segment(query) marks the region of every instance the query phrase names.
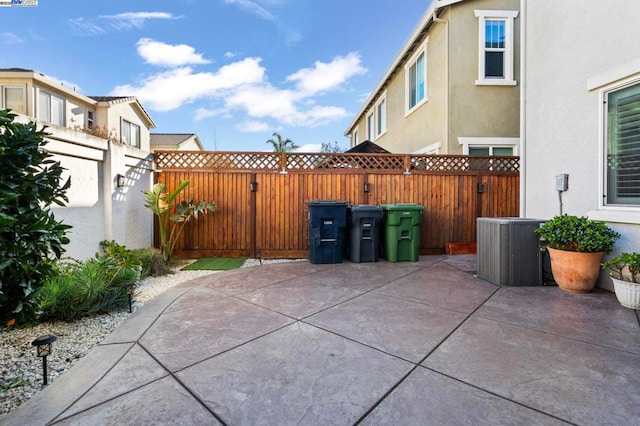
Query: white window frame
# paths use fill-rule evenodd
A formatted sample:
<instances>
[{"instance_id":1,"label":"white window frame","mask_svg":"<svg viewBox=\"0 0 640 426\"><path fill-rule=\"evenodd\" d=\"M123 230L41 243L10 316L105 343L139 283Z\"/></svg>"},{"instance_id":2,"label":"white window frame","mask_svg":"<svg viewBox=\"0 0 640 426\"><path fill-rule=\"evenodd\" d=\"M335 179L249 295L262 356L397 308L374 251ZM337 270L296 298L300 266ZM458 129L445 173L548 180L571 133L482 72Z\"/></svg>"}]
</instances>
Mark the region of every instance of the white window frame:
<instances>
[{"instance_id":1,"label":"white window frame","mask_svg":"<svg viewBox=\"0 0 640 426\"><path fill-rule=\"evenodd\" d=\"M135 123L133 123L123 118L122 117L121 124L121 139L124 144L134 147L139 148L141 147L141 126ZM137 140L132 143L131 138L131 128L135 128L133 127L137 128ZM128 129L126 133L125 129Z\"/></svg>"},{"instance_id":2,"label":"white window frame","mask_svg":"<svg viewBox=\"0 0 640 426\"><path fill-rule=\"evenodd\" d=\"M375 131L376 139L384 135L387 131L387 111L386 94L386 90L380 98L376 103L374 108L376 117L375 122Z\"/></svg>"},{"instance_id":3,"label":"white window frame","mask_svg":"<svg viewBox=\"0 0 640 426\"><path fill-rule=\"evenodd\" d=\"M352 147L356 146L359 142L359 130L355 129L352 135L352 141L351 145Z\"/></svg>"},{"instance_id":4,"label":"white window frame","mask_svg":"<svg viewBox=\"0 0 640 426\"><path fill-rule=\"evenodd\" d=\"M514 86L518 84L514 77L514 20L519 15L519 11L503 10L475 10L475 15L479 20L478 26L479 30L478 45L479 58L478 69L478 80L474 83L477 85L493 85ZM486 21L497 20L505 22L505 48L500 50L504 52L504 78L485 77L485 54L487 50L485 45L486 39Z\"/></svg>"},{"instance_id":5,"label":"white window frame","mask_svg":"<svg viewBox=\"0 0 640 426\"><path fill-rule=\"evenodd\" d=\"M509 147L513 148L513 156L519 156L518 150L520 142L519 138L488 137L458 137L459 144L463 146L463 155L469 155L469 147L486 148L490 148L490 154L494 147Z\"/></svg>"},{"instance_id":6,"label":"white window frame","mask_svg":"<svg viewBox=\"0 0 640 426\"><path fill-rule=\"evenodd\" d=\"M375 131L376 127L375 122L375 116L374 111L376 110L370 110L366 115L365 123L366 125L367 140L372 141L375 139Z\"/></svg>"},{"instance_id":7,"label":"white window frame","mask_svg":"<svg viewBox=\"0 0 640 426\"><path fill-rule=\"evenodd\" d=\"M96 111L92 109L87 109L86 122L86 126L87 130L94 130L96 127Z\"/></svg>"},{"instance_id":8,"label":"white window frame","mask_svg":"<svg viewBox=\"0 0 640 426\"><path fill-rule=\"evenodd\" d=\"M598 91L599 111L599 169L598 178L599 182L598 199L598 210L588 211L588 217L592 219L616 223L635 224L640 225L640 206L624 205L609 205L605 203L607 166L606 161L607 125L607 106L605 102L608 93L636 83L640 83L640 58L630 62L616 66L588 79L587 84L587 90L593 92Z\"/></svg>"},{"instance_id":9,"label":"white window frame","mask_svg":"<svg viewBox=\"0 0 640 426\"><path fill-rule=\"evenodd\" d=\"M406 63L404 67L405 81L405 116L408 116L422 105L428 101L428 79L427 81L428 74L427 70L428 66L428 57L427 52L428 36L423 43L418 48ZM424 67L423 71L424 93L423 98L417 101L415 105L411 106L411 70L417 62L418 58L422 55L424 55Z\"/></svg>"},{"instance_id":10,"label":"white window frame","mask_svg":"<svg viewBox=\"0 0 640 426\"><path fill-rule=\"evenodd\" d=\"M54 125L65 126L66 120L66 99L56 94L45 90L39 89L38 93L36 110L38 119ZM54 99L61 101L61 108L59 121L55 121L53 103ZM47 98L46 103L47 109L45 114L43 114L43 96Z\"/></svg>"},{"instance_id":11,"label":"white window frame","mask_svg":"<svg viewBox=\"0 0 640 426\"><path fill-rule=\"evenodd\" d=\"M23 85L2 85L0 93L1 99L1 104L3 109L8 109L9 107L7 104L6 89L20 89L22 92L22 97L23 111L19 111L12 108L12 112L20 114L27 115L27 108L26 87Z\"/></svg>"}]
</instances>

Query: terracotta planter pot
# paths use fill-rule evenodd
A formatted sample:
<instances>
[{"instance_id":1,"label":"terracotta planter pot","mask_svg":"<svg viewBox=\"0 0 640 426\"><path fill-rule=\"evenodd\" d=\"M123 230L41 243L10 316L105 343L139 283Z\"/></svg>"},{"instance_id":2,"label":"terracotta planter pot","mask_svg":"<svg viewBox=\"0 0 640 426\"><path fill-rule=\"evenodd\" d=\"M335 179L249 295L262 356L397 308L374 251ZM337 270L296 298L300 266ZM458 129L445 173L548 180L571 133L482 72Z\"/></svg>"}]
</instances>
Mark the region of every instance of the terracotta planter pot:
<instances>
[{"instance_id":1,"label":"terracotta planter pot","mask_svg":"<svg viewBox=\"0 0 640 426\"><path fill-rule=\"evenodd\" d=\"M613 281L615 293L618 300L622 306L633 309L640 310L640 283L629 282L618 279L611 277L612 281Z\"/></svg>"},{"instance_id":2,"label":"terracotta planter pot","mask_svg":"<svg viewBox=\"0 0 640 426\"><path fill-rule=\"evenodd\" d=\"M600 265L605 252L593 253L585 253L560 250L547 247L550 257L552 273L555 281L562 290L574 293L587 293L593 290L597 282L600 272Z\"/></svg>"}]
</instances>

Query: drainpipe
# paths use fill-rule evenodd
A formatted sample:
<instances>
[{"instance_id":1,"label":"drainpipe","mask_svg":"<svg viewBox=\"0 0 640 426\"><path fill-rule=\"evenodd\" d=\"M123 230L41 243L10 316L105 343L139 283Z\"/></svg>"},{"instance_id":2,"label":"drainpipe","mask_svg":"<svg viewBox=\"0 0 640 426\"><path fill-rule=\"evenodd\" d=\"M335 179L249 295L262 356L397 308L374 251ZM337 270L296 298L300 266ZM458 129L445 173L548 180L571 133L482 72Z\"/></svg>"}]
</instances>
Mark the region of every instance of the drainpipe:
<instances>
[{"instance_id":1,"label":"drainpipe","mask_svg":"<svg viewBox=\"0 0 640 426\"><path fill-rule=\"evenodd\" d=\"M437 23L442 23L446 25L445 52L445 83L446 87L445 104L446 113L445 120L445 126L444 145L446 150L445 154L450 154L449 143L449 139L450 107L449 97L451 96L450 91L450 66L449 62L450 58L449 52L450 40L450 30L449 21L437 17L438 8L433 12L433 21Z\"/></svg>"},{"instance_id":2,"label":"drainpipe","mask_svg":"<svg viewBox=\"0 0 640 426\"><path fill-rule=\"evenodd\" d=\"M519 147L520 160L520 217L526 217L526 161L527 157L526 148L526 45L526 20L527 16L526 9L526 0L521 0L520 3L520 149Z\"/></svg>"}]
</instances>

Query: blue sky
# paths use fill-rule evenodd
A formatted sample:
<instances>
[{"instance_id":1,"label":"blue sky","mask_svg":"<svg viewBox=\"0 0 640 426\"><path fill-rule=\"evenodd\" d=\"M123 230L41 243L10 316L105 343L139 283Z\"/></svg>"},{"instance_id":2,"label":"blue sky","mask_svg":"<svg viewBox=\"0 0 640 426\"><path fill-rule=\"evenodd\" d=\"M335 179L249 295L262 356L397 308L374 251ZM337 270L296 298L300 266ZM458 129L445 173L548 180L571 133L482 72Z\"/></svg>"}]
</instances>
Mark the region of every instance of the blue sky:
<instances>
[{"instance_id":1,"label":"blue sky","mask_svg":"<svg viewBox=\"0 0 640 426\"><path fill-rule=\"evenodd\" d=\"M72 86L85 95L136 95L155 122L157 133L197 133L206 149L260 151L270 149L265 142L276 131L310 151L316 150L321 142L337 143L346 149L349 145L343 133L391 63L429 6L430 0L176 0L171 1L143 0L39 0L37 7L0 7L1 68L15 67L32 69Z\"/></svg>"}]
</instances>

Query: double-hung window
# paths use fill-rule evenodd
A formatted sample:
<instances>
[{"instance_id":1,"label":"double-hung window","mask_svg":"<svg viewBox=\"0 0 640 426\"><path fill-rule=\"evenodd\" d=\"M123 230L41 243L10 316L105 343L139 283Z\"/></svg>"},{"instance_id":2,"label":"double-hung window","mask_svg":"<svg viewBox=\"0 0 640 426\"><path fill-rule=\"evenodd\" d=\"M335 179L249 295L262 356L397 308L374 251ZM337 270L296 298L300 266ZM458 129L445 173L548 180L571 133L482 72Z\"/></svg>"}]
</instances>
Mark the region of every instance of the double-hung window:
<instances>
[{"instance_id":1,"label":"double-hung window","mask_svg":"<svg viewBox=\"0 0 640 426\"><path fill-rule=\"evenodd\" d=\"M40 90L38 98L38 118L43 121L61 126L65 126L64 111L64 107L65 103L64 99L50 93Z\"/></svg>"},{"instance_id":2,"label":"double-hung window","mask_svg":"<svg viewBox=\"0 0 640 426\"><path fill-rule=\"evenodd\" d=\"M427 100L427 57L426 52L427 40L426 40L417 50L409 60L405 66L406 108L406 115L410 113Z\"/></svg>"},{"instance_id":3,"label":"double-hung window","mask_svg":"<svg viewBox=\"0 0 640 426\"><path fill-rule=\"evenodd\" d=\"M140 126L123 119L122 124L121 138L123 143L136 147L140 148Z\"/></svg>"},{"instance_id":4,"label":"double-hung window","mask_svg":"<svg viewBox=\"0 0 640 426\"><path fill-rule=\"evenodd\" d=\"M640 206L640 81L635 81L634 83L605 93L606 116L605 151L606 155L605 194L605 201L607 205L616 206Z\"/></svg>"},{"instance_id":5,"label":"double-hung window","mask_svg":"<svg viewBox=\"0 0 640 426\"><path fill-rule=\"evenodd\" d=\"M376 126L376 137L383 135L386 131L386 120L387 122L386 115L386 96L383 96L376 105L376 113L377 117Z\"/></svg>"},{"instance_id":6,"label":"double-hung window","mask_svg":"<svg viewBox=\"0 0 640 426\"><path fill-rule=\"evenodd\" d=\"M367 114L366 119L367 135L367 139L372 142L375 138L375 128L374 111L372 111Z\"/></svg>"},{"instance_id":7,"label":"double-hung window","mask_svg":"<svg viewBox=\"0 0 640 426\"><path fill-rule=\"evenodd\" d=\"M518 11L491 10L476 10L475 14L479 21L479 69L477 85L516 85L514 78L514 20L518 15Z\"/></svg>"},{"instance_id":8,"label":"double-hung window","mask_svg":"<svg viewBox=\"0 0 640 426\"><path fill-rule=\"evenodd\" d=\"M25 91L24 87L2 86L2 107L6 109L11 109L13 113L26 114L26 104Z\"/></svg>"},{"instance_id":9,"label":"double-hung window","mask_svg":"<svg viewBox=\"0 0 640 426\"><path fill-rule=\"evenodd\" d=\"M352 139L352 143L351 145L352 147L357 145L359 142L359 131L357 130L356 129L353 133Z\"/></svg>"}]
</instances>

